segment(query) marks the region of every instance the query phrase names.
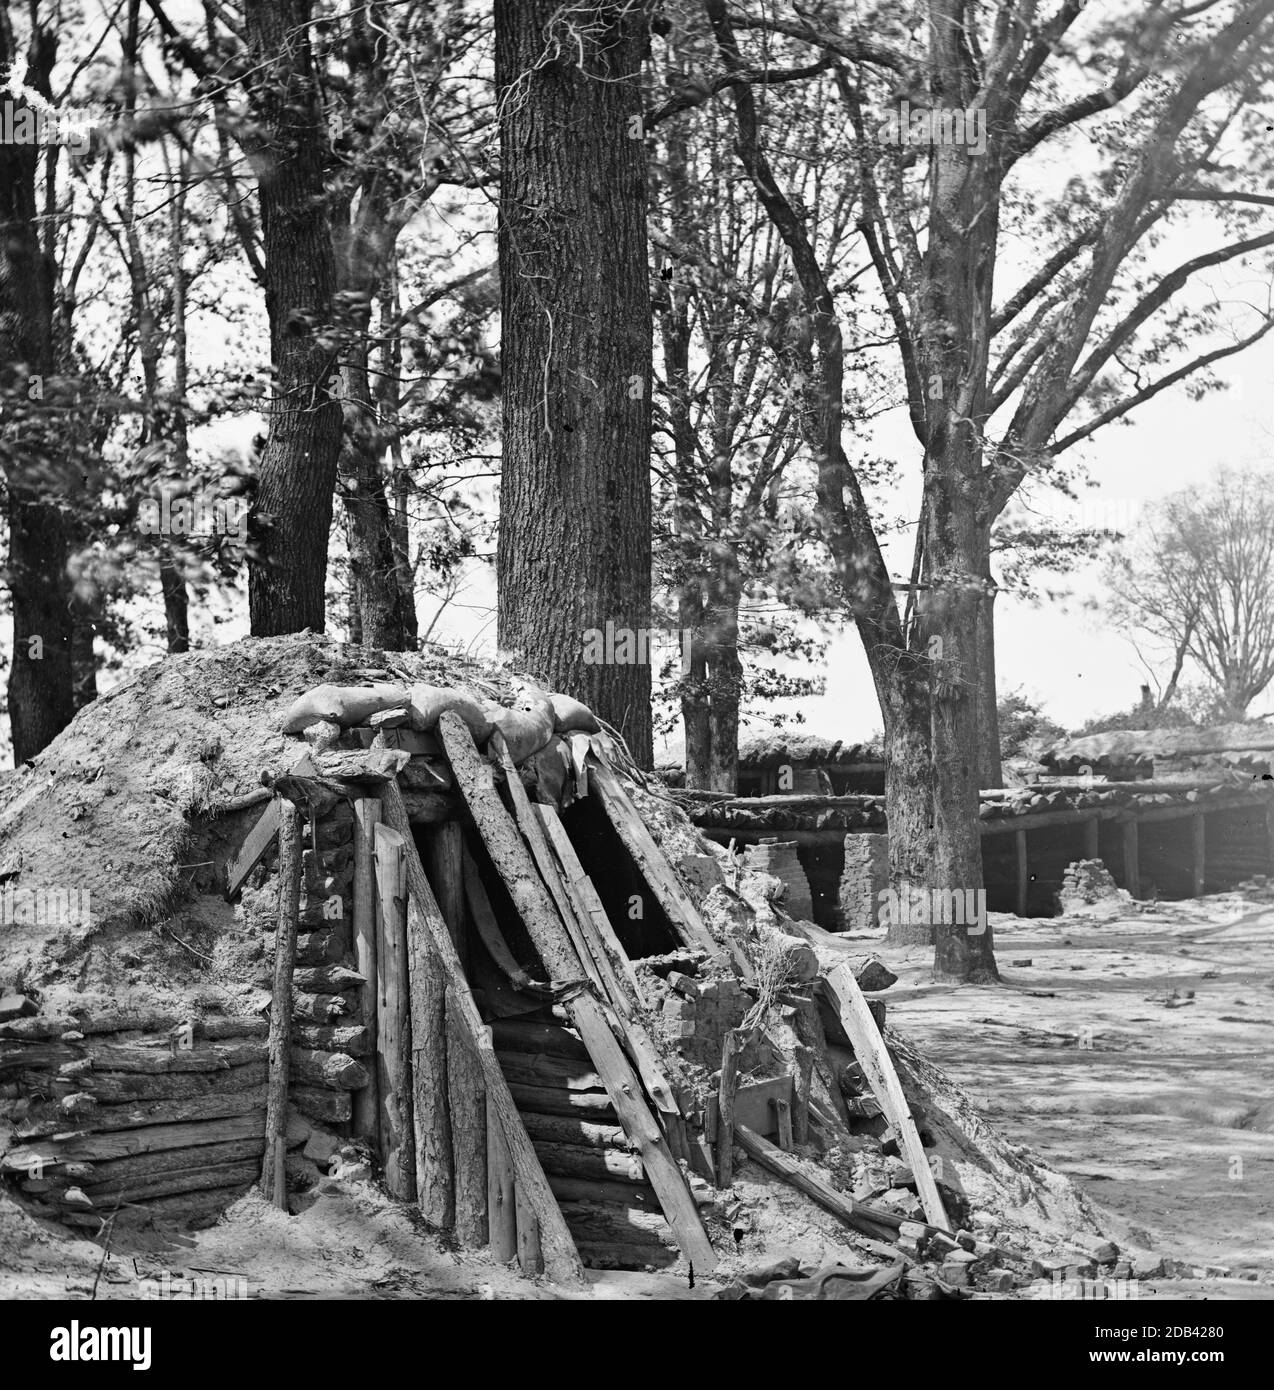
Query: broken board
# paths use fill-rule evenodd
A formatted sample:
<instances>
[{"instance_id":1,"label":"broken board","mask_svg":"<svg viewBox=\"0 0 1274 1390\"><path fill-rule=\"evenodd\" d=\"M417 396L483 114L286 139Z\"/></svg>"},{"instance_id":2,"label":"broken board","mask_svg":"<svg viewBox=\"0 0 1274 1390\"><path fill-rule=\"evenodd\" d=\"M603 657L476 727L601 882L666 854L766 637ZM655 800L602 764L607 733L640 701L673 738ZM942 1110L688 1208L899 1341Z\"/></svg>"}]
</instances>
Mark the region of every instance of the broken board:
<instances>
[{"instance_id":1,"label":"broken board","mask_svg":"<svg viewBox=\"0 0 1274 1390\"><path fill-rule=\"evenodd\" d=\"M843 963L833 968L823 979L829 996L834 1003L855 1055L884 1114L897 1133L906 1159L912 1169L927 1222L944 1230L949 1230L949 1222L908 1104L885 1043L849 965Z\"/></svg>"}]
</instances>

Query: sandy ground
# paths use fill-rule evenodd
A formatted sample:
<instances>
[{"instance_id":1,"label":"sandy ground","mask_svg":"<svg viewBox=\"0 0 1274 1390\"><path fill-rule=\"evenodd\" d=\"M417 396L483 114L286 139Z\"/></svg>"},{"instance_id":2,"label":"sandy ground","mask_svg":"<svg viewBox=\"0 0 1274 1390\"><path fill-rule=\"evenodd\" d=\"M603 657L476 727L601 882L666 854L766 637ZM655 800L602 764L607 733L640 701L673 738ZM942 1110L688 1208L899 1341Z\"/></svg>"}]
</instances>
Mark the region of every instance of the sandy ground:
<instances>
[{"instance_id":1,"label":"sandy ground","mask_svg":"<svg viewBox=\"0 0 1274 1390\"><path fill-rule=\"evenodd\" d=\"M1228 893L1180 903L1100 905L1051 920L991 916L1004 986L952 988L931 984L929 951L876 947L901 978L887 993L891 1022L952 1077L1000 1131L1076 1181L1105 1215L1110 1233L1139 1235L1154 1249L1210 1274L1211 1296L1274 1296L1274 907ZM1175 1296L1203 1296L1181 1281L1164 1281Z\"/></svg>"},{"instance_id":2,"label":"sandy ground","mask_svg":"<svg viewBox=\"0 0 1274 1390\"><path fill-rule=\"evenodd\" d=\"M10 1201L0 1196L0 1301L15 1299L134 1300L147 1297L378 1300L682 1299L709 1296L711 1288L702 1284L692 1293L685 1279L661 1274L607 1272L590 1275L589 1287L573 1292L521 1277L515 1270L444 1248L413 1216L370 1182L325 1180L316 1203L298 1216L286 1216L252 1192L238 1201L215 1228L193 1232L122 1231L107 1250L86 1240L68 1239L66 1231L30 1217Z\"/></svg>"},{"instance_id":3,"label":"sandy ground","mask_svg":"<svg viewBox=\"0 0 1274 1390\"><path fill-rule=\"evenodd\" d=\"M1054 919L993 918L1003 986L952 988L930 984L930 952L886 948L878 935L838 938L848 954L877 949L901 978L887 993L891 1023L952 1078L1010 1143L1023 1145L1085 1190L1114 1239L1177 1260L1176 1278L1142 1281L1140 1298L1242 1299L1274 1298L1274 905L1221 895L1180 904L1114 904ZM371 1182L325 1179L308 1211L288 1218L249 1194L213 1229L187 1234L121 1231L105 1260L101 1248L30 1217L0 1196L0 1298L139 1298L164 1275L201 1281L203 1297L218 1295L218 1281L241 1279L247 1296L289 1299L684 1299L711 1296L711 1283L691 1289L679 1274L598 1274L578 1293L551 1288L475 1256L450 1251ZM732 1197L763 1217L722 1271L792 1252L862 1264L864 1249L836 1223L748 1164ZM1014 1297L1048 1297L1043 1285L1015 1291Z\"/></svg>"}]
</instances>

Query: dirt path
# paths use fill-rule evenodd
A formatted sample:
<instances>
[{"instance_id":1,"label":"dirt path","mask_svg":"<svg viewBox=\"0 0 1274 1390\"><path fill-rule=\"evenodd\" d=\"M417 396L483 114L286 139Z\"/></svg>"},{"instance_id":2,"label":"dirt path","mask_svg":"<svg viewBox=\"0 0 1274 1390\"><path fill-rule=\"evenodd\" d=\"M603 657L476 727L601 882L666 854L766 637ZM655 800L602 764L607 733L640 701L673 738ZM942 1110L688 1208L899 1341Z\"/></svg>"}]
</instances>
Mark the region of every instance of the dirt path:
<instances>
[{"instance_id":1,"label":"dirt path","mask_svg":"<svg viewBox=\"0 0 1274 1390\"><path fill-rule=\"evenodd\" d=\"M1054 919L991 918L1005 987L952 989L929 984L929 952L878 948L901 978L887 994L891 1023L912 1037L929 1060L946 1069L1002 1131L1081 1184L1109 1215L1113 1235L1139 1227L1156 1250L1198 1266L1220 1266L1240 1277L1274 1280L1274 907L1226 894L1188 902L1091 910Z\"/></svg>"}]
</instances>

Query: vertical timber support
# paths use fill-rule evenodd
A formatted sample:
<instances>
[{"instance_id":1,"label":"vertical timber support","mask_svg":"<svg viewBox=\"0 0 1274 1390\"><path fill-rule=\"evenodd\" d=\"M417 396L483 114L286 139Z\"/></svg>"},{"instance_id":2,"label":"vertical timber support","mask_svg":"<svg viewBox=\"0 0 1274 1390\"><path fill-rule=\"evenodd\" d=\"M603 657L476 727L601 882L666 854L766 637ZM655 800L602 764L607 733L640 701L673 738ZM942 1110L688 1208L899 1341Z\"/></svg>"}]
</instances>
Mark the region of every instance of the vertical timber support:
<instances>
[{"instance_id":1,"label":"vertical timber support","mask_svg":"<svg viewBox=\"0 0 1274 1390\"><path fill-rule=\"evenodd\" d=\"M495 790L491 766L482 759L467 728L452 711L442 713L437 730L456 782L494 864L550 976L557 981L579 980L583 966L518 827ZM638 1152L678 1246L699 1273L708 1273L716 1266L716 1258L690 1188L647 1104L640 1079L616 1038L595 994L583 988L566 995L562 1002L601 1079L622 1126ZM610 771L599 764L590 771L594 780Z\"/></svg>"},{"instance_id":2,"label":"vertical timber support","mask_svg":"<svg viewBox=\"0 0 1274 1390\"><path fill-rule=\"evenodd\" d=\"M1099 837L1100 823L1098 817L1094 816L1084 821L1083 827L1084 841L1084 854L1087 859L1096 859L1100 857L1099 846Z\"/></svg>"},{"instance_id":3,"label":"vertical timber support","mask_svg":"<svg viewBox=\"0 0 1274 1390\"><path fill-rule=\"evenodd\" d=\"M520 1198L532 1210L537 1222L544 1273L557 1282L578 1286L585 1284L584 1270L573 1240L532 1145L466 981L448 929L430 887L413 840L406 805L396 782L386 783L382 796L383 818L406 839L409 939L414 943L428 943L446 981L446 991L453 1021L465 1030L467 1040L479 1059L491 1112L497 1117Z\"/></svg>"},{"instance_id":4,"label":"vertical timber support","mask_svg":"<svg viewBox=\"0 0 1274 1390\"><path fill-rule=\"evenodd\" d=\"M1199 897L1206 893L1206 823L1204 815L1201 811L1195 811L1191 818L1192 830L1192 846L1193 896Z\"/></svg>"},{"instance_id":5,"label":"vertical timber support","mask_svg":"<svg viewBox=\"0 0 1274 1390\"><path fill-rule=\"evenodd\" d=\"M359 1021L366 1030L369 1043L369 1057L376 1058L378 988L377 935L374 848L375 827L380 822L380 803L378 797L360 796L354 802L355 831L354 840L353 927L356 968L368 984L359 993ZM369 1084L353 1094L354 1134L367 1140L379 1151L377 1068L373 1064Z\"/></svg>"},{"instance_id":6,"label":"vertical timber support","mask_svg":"<svg viewBox=\"0 0 1274 1390\"><path fill-rule=\"evenodd\" d=\"M459 1014L454 987L447 985L445 1002L446 1106L449 1116L454 1223L456 1237L462 1248L476 1248L488 1244L487 1187L487 1124L485 1086L479 1059L469 1043ZM434 828L426 840L424 866L462 969L467 962L467 928L462 833L459 822L449 821Z\"/></svg>"},{"instance_id":7,"label":"vertical timber support","mask_svg":"<svg viewBox=\"0 0 1274 1390\"><path fill-rule=\"evenodd\" d=\"M262 1171L262 1194L280 1209L286 1209L285 1139L291 1038L292 987L301 891L302 863L300 814L293 804L283 799L279 808L278 924L268 1047L268 1078L265 1152Z\"/></svg>"},{"instance_id":8,"label":"vertical timber support","mask_svg":"<svg viewBox=\"0 0 1274 1390\"><path fill-rule=\"evenodd\" d=\"M1029 867L1026 830L1018 828L1014 833L1016 865L1016 916L1025 917L1027 913L1029 878Z\"/></svg>"},{"instance_id":9,"label":"vertical timber support","mask_svg":"<svg viewBox=\"0 0 1274 1390\"><path fill-rule=\"evenodd\" d=\"M488 1243L493 1259L506 1264L517 1255L515 1180L512 1158L503 1131L498 1112L489 1094L485 1096L487 1149L487 1216L489 1236ZM491 1029L487 1028L486 1033L489 1046L493 1047Z\"/></svg>"},{"instance_id":10,"label":"vertical timber support","mask_svg":"<svg viewBox=\"0 0 1274 1390\"><path fill-rule=\"evenodd\" d=\"M374 826L374 855L377 907L377 1085L379 1097L380 1150L386 1186L393 1195L409 1202L415 1198L415 1168L410 1107L410 1024L408 1006L406 919L406 877L403 837L384 823Z\"/></svg>"},{"instance_id":11,"label":"vertical timber support","mask_svg":"<svg viewBox=\"0 0 1274 1390\"><path fill-rule=\"evenodd\" d=\"M1140 899L1142 895L1139 866L1139 829L1137 820L1131 817L1123 823L1122 832L1123 862L1125 882L1124 886L1134 899Z\"/></svg>"},{"instance_id":12,"label":"vertical timber support","mask_svg":"<svg viewBox=\"0 0 1274 1390\"><path fill-rule=\"evenodd\" d=\"M718 1098L717 1151L717 1187L722 1190L729 1189L733 1184L734 1101L737 1084L737 1063L739 1044L737 1032L732 1029L726 1032L723 1041Z\"/></svg>"}]
</instances>

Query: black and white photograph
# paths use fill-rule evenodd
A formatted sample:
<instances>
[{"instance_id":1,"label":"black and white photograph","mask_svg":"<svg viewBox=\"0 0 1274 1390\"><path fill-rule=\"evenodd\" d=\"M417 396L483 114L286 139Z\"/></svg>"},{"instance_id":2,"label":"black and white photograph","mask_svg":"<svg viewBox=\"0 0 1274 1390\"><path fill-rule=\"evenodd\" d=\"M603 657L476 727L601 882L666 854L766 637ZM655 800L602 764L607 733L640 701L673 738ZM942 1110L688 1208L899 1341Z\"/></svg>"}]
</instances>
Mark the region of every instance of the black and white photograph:
<instances>
[{"instance_id":1,"label":"black and white photograph","mask_svg":"<svg viewBox=\"0 0 1274 1390\"><path fill-rule=\"evenodd\" d=\"M0 1300L13 1379L69 1374L335 1376L423 1346L525 1354L547 1337L616 1354L624 1303L869 1302L844 1328L850 1374L983 1375L976 1346L1013 1342L1063 1375L1099 1364L1237 1364L1274 1281L1274 0L0 0ZM767 1376L739 1332L690 1310L645 1345Z\"/></svg>"}]
</instances>

